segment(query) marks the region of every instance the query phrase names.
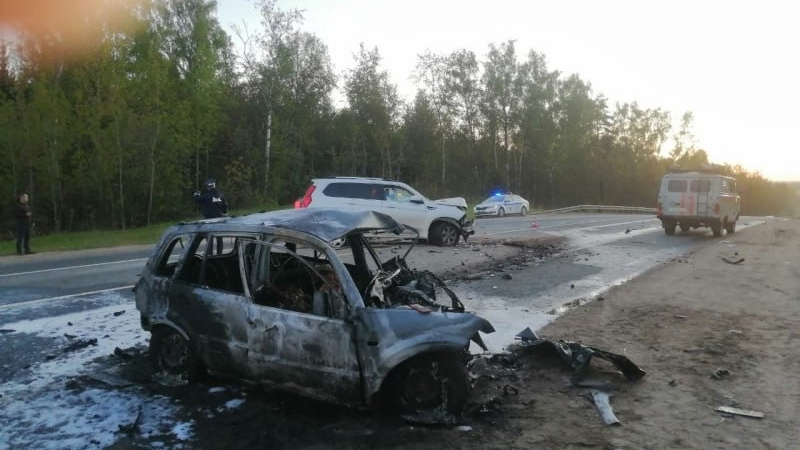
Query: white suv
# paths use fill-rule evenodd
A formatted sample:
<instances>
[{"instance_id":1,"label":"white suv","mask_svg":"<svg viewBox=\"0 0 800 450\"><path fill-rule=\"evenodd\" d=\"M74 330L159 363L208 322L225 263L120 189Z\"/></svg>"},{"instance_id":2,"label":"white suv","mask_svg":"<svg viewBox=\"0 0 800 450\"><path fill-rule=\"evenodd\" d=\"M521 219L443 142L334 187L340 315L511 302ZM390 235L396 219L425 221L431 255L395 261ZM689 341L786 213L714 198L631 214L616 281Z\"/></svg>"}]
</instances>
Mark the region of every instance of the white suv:
<instances>
[{"instance_id":1,"label":"white suv","mask_svg":"<svg viewBox=\"0 0 800 450\"><path fill-rule=\"evenodd\" d=\"M380 178L348 177L314 178L302 198L295 201L295 209L324 207L345 208L349 210L363 210L383 212L393 217L396 221L415 228L419 233L419 238L440 246L455 246L461 237L467 239L469 235L474 234L473 220L467 220L466 212L467 206L464 198L459 197L436 200L430 200L410 186L404 183Z\"/></svg>"}]
</instances>

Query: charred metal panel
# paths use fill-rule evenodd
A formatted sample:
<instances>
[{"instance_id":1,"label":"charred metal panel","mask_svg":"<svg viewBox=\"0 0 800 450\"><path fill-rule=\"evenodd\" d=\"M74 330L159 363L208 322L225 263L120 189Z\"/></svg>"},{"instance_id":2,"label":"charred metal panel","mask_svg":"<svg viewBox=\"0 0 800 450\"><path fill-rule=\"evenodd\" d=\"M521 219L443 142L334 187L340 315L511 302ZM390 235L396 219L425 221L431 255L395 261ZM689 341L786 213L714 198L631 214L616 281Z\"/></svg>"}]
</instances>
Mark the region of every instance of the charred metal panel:
<instances>
[{"instance_id":1,"label":"charred metal panel","mask_svg":"<svg viewBox=\"0 0 800 450\"><path fill-rule=\"evenodd\" d=\"M357 312L357 344L362 352L362 364L365 395L367 399L379 390L382 382L392 369L402 362L416 355L432 351L445 351L461 352L467 349L471 338L479 332L490 333L495 330L488 321L475 315L463 313L422 312L406 307L391 309L360 308Z\"/></svg>"},{"instance_id":2,"label":"charred metal panel","mask_svg":"<svg viewBox=\"0 0 800 450\"><path fill-rule=\"evenodd\" d=\"M350 404L361 403L359 365L352 335L354 326L341 320L257 305L250 305L248 320L248 339L250 350L248 358L249 371L255 379L269 379L272 384L313 397Z\"/></svg>"}]
</instances>

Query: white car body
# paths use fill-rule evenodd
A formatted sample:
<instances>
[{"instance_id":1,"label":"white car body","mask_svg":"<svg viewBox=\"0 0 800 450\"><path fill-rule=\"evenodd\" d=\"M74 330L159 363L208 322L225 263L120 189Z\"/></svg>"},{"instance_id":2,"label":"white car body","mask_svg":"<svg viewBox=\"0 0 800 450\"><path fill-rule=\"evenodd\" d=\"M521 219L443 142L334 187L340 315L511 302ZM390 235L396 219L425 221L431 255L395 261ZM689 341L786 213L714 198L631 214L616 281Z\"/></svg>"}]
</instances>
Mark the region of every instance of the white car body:
<instances>
[{"instance_id":1,"label":"white car body","mask_svg":"<svg viewBox=\"0 0 800 450\"><path fill-rule=\"evenodd\" d=\"M667 235L673 235L677 226L686 233L693 228L710 227L715 237L721 236L723 229L733 234L740 212L740 198L736 189L736 182L734 178L714 173L693 171L668 173L662 179L658 196L657 214Z\"/></svg>"},{"instance_id":2,"label":"white car body","mask_svg":"<svg viewBox=\"0 0 800 450\"><path fill-rule=\"evenodd\" d=\"M508 214L519 214L524 216L529 212L530 206L529 202L520 196L515 194L495 194L486 199L474 207L474 212L476 217L487 216L493 216L502 217Z\"/></svg>"},{"instance_id":3,"label":"white car body","mask_svg":"<svg viewBox=\"0 0 800 450\"><path fill-rule=\"evenodd\" d=\"M346 208L350 210L361 210L382 212L389 215L398 222L409 226L417 230L420 239L426 240L435 245L448 246L455 245L461 236L465 239L473 233L472 222L466 219L467 202L462 196L437 200L430 200L406 183L378 178L352 177L314 178L304 196L295 202L295 209L310 208Z\"/></svg>"}]
</instances>

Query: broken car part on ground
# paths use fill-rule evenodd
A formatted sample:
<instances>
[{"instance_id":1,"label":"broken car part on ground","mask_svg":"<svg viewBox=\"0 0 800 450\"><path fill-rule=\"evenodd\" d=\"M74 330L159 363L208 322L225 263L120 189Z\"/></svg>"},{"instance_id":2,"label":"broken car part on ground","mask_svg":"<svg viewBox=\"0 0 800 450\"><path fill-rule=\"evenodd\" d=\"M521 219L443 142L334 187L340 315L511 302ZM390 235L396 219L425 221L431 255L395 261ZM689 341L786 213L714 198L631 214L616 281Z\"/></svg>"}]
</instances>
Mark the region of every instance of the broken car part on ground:
<instances>
[{"instance_id":1,"label":"broken car part on ground","mask_svg":"<svg viewBox=\"0 0 800 450\"><path fill-rule=\"evenodd\" d=\"M470 340L486 349L478 332L494 332L491 323L465 311L464 306L439 278L429 272L409 269L403 254L382 262L365 235L374 232L408 233L408 229L382 213L319 209L301 209L210 219L174 225L163 234L134 289L143 328L151 332L150 357L156 369L191 378L201 370L240 377L310 397L353 406L368 407L384 401L405 413L442 408L457 415L466 403L470 388L465 365ZM438 304L436 295L444 291L450 304Z\"/></svg>"}]
</instances>

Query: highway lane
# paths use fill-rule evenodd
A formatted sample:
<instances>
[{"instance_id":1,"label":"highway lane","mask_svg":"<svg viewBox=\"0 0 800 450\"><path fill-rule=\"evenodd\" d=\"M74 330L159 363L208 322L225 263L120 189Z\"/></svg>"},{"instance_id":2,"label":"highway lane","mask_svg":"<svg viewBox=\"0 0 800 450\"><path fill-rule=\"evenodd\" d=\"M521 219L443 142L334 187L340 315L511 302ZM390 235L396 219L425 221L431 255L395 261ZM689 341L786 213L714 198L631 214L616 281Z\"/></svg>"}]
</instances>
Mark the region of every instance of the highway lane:
<instances>
[{"instance_id":1,"label":"highway lane","mask_svg":"<svg viewBox=\"0 0 800 450\"><path fill-rule=\"evenodd\" d=\"M0 258L0 316L15 304L23 305L51 299L55 301L84 293L92 294L108 290L121 290L134 284L142 267L154 248L150 245L68 252L58 252ZM659 222L654 216L629 214L547 214L543 215L509 216L501 218L481 218L476 221L474 241L489 239L499 240L547 235L566 237L566 245L575 250L635 238L644 234L653 236L651 244L654 248L679 252L688 250L692 245L706 243L714 239L709 231L704 229L693 231L687 235L664 236ZM739 229L764 219L744 217L740 222Z\"/></svg>"}]
</instances>

